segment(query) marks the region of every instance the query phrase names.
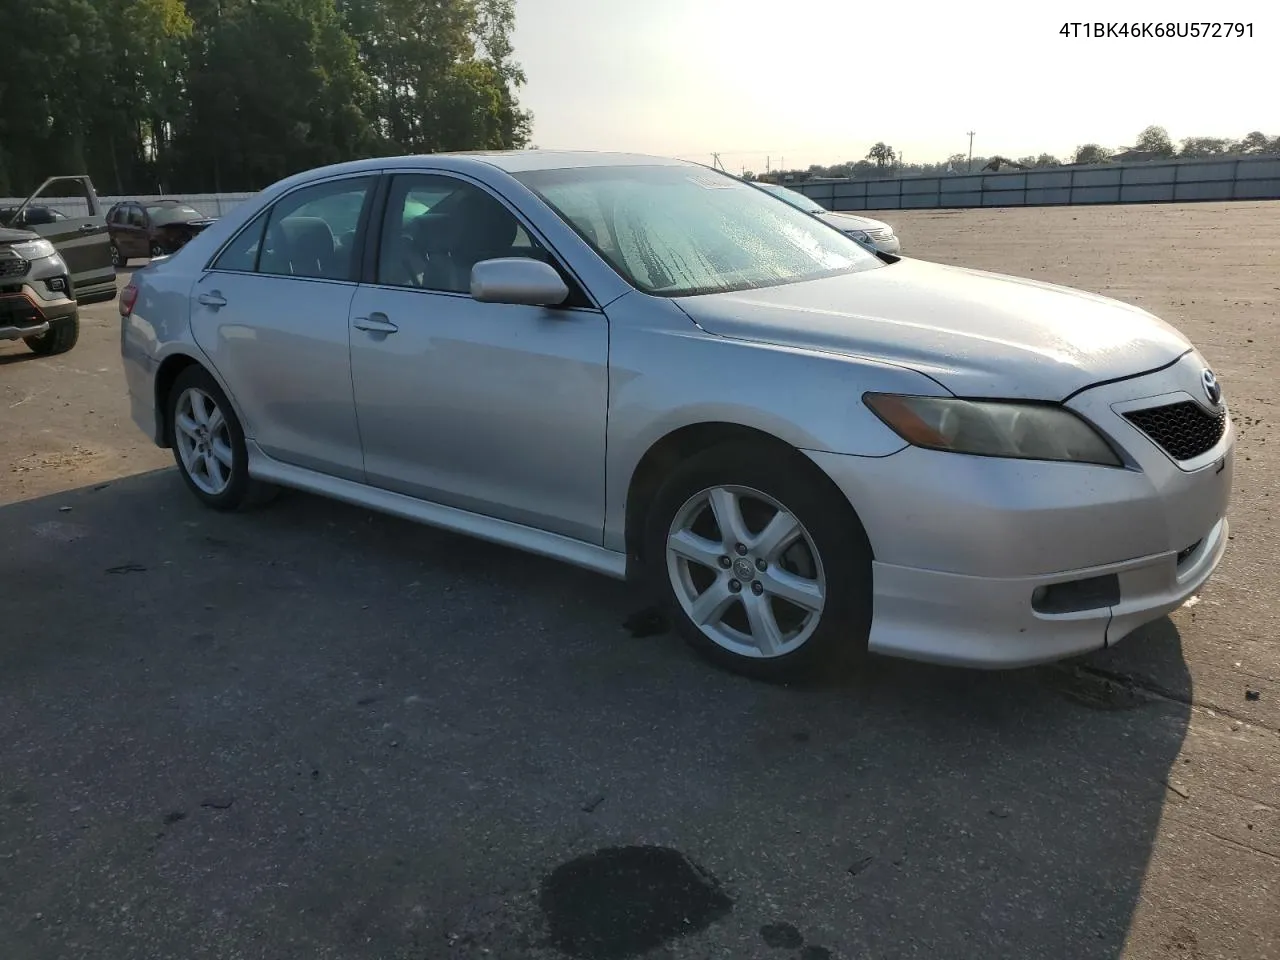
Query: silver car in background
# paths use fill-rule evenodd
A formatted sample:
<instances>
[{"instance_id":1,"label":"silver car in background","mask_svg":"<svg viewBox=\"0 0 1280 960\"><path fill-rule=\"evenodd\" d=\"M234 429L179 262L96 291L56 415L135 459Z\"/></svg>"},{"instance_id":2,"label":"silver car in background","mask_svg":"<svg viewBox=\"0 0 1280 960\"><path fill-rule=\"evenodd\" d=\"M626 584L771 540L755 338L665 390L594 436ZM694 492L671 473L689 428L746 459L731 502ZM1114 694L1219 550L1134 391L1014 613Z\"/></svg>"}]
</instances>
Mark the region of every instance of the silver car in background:
<instances>
[{"instance_id":1,"label":"silver car in background","mask_svg":"<svg viewBox=\"0 0 1280 960\"><path fill-rule=\"evenodd\" d=\"M1179 332L1137 307L1048 284L877 254L741 180L697 165L642 156L541 151L373 159L305 172L270 187L165 259L138 270L121 296L121 346L135 420L159 445L172 447L184 483L208 507L230 510L264 499L276 485L294 487L568 561L612 576L647 578L686 639L702 653L740 672L775 680L869 650L953 664L1008 668L1102 648L1185 602L1209 577L1225 551L1234 433L1218 384L1201 355Z\"/></svg>"},{"instance_id":2,"label":"silver car in background","mask_svg":"<svg viewBox=\"0 0 1280 960\"><path fill-rule=\"evenodd\" d=\"M878 220L849 213L836 213L827 210L807 195L795 190L763 181L752 181L753 185L779 198L855 239L869 244L879 251L887 254L898 255L901 251L901 243L891 226Z\"/></svg>"}]
</instances>

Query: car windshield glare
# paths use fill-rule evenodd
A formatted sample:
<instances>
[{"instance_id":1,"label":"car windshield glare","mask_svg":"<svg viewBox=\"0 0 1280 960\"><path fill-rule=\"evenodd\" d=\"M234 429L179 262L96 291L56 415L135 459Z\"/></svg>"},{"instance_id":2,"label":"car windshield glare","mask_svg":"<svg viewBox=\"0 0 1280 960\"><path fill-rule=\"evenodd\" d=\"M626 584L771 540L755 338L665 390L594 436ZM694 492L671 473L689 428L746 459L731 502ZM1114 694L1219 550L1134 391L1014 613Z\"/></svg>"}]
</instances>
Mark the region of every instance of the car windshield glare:
<instances>
[{"instance_id":1,"label":"car windshield glare","mask_svg":"<svg viewBox=\"0 0 1280 960\"><path fill-rule=\"evenodd\" d=\"M193 207L187 206L160 205L147 207L147 212L153 223L159 225L170 223L177 223L203 219L203 215Z\"/></svg>"},{"instance_id":2,"label":"car windshield glare","mask_svg":"<svg viewBox=\"0 0 1280 960\"><path fill-rule=\"evenodd\" d=\"M641 165L554 169L529 172L516 176L590 243L613 268L640 291L659 296L675 297L760 288L882 267L883 263L859 244L789 204L779 203L753 186L717 171L686 165L653 166Z\"/></svg>"},{"instance_id":3,"label":"car windshield glare","mask_svg":"<svg viewBox=\"0 0 1280 960\"><path fill-rule=\"evenodd\" d=\"M762 185L761 189L785 201L798 209L811 214L823 213L827 210L806 195L788 188L771 185Z\"/></svg>"}]
</instances>

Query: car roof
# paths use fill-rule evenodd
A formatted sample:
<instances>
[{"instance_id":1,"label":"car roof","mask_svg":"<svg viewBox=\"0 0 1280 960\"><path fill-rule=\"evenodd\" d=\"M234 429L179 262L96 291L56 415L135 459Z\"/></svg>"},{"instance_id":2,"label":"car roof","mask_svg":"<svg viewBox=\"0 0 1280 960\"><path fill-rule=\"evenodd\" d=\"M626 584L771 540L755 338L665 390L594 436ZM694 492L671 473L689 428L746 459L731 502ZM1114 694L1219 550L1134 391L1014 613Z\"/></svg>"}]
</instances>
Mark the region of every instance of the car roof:
<instances>
[{"instance_id":1,"label":"car roof","mask_svg":"<svg viewBox=\"0 0 1280 960\"><path fill-rule=\"evenodd\" d=\"M699 166L688 161L634 153L530 149L517 151L494 151L448 152L372 158L347 162L300 172L280 181L275 186L286 187L326 177L365 172L373 172L389 168L432 168L460 172L475 171L479 168L494 168L513 174L542 170L612 166L639 166L644 165Z\"/></svg>"}]
</instances>

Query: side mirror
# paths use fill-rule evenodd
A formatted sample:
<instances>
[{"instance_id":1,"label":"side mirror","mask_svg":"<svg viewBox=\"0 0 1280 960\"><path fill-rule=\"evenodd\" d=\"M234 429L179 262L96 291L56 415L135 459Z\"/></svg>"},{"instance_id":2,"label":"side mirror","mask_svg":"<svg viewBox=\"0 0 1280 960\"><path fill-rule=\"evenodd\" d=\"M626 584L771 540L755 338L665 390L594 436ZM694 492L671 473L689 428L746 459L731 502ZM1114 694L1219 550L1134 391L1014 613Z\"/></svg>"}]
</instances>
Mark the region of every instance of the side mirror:
<instances>
[{"instance_id":1,"label":"side mirror","mask_svg":"<svg viewBox=\"0 0 1280 960\"><path fill-rule=\"evenodd\" d=\"M542 261L529 258L498 258L475 263L471 273L471 295L476 301L551 307L560 305L568 298L569 290L559 273L550 265Z\"/></svg>"}]
</instances>

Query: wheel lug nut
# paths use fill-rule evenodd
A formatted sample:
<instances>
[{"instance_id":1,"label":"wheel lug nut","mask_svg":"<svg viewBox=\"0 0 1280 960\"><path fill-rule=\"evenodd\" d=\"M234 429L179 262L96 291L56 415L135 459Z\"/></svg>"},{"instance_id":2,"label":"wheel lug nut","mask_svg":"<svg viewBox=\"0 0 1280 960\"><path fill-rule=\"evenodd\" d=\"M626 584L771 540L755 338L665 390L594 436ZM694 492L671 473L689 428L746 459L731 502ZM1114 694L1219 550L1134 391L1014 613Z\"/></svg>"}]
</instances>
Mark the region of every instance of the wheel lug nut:
<instances>
[{"instance_id":1,"label":"wheel lug nut","mask_svg":"<svg viewBox=\"0 0 1280 960\"><path fill-rule=\"evenodd\" d=\"M731 565L731 559L726 555L724 555L719 558L719 564L721 568L728 569Z\"/></svg>"},{"instance_id":2,"label":"wheel lug nut","mask_svg":"<svg viewBox=\"0 0 1280 960\"><path fill-rule=\"evenodd\" d=\"M758 558L755 563L757 570L762 572L766 570L768 566L766 560L762 558Z\"/></svg>"},{"instance_id":3,"label":"wheel lug nut","mask_svg":"<svg viewBox=\"0 0 1280 960\"><path fill-rule=\"evenodd\" d=\"M764 588L762 583L758 580L752 582L751 586L752 592L757 596L764 594Z\"/></svg>"},{"instance_id":4,"label":"wheel lug nut","mask_svg":"<svg viewBox=\"0 0 1280 960\"><path fill-rule=\"evenodd\" d=\"M748 553L747 548L744 544L738 543L735 548L736 551L739 556L744 556Z\"/></svg>"},{"instance_id":5,"label":"wheel lug nut","mask_svg":"<svg viewBox=\"0 0 1280 960\"><path fill-rule=\"evenodd\" d=\"M734 579L729 581L728 585L731 592L736 593L740 592L742 587L741 583L738 580Z\"/></svg>"}]
</instances>

